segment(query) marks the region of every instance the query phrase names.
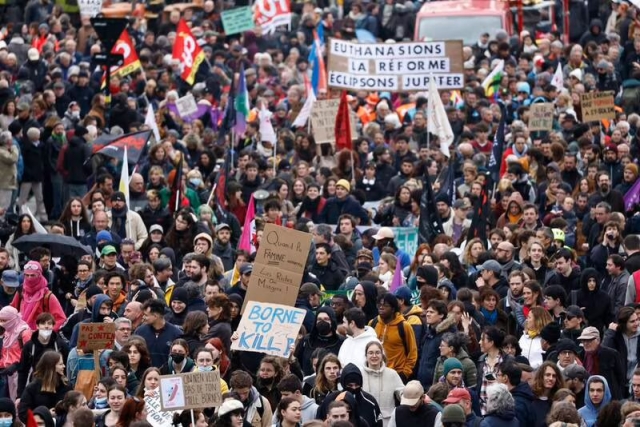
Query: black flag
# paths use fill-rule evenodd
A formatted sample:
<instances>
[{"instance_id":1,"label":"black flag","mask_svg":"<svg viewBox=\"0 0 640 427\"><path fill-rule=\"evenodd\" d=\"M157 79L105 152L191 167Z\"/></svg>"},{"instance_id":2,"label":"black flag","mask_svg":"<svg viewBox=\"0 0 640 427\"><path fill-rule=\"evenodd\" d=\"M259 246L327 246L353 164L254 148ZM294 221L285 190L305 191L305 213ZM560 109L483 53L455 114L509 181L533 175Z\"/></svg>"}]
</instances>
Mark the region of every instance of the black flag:
<instances>
[{"instance_id":1,"label":"black flag","mask_svg":"<svg viewBox=\"0 0 640 427\"><path fill-rule=\"evenodd\" d=\"M423 177L423 191L420 203L419 239L419 243L431 243L439 235L444 233L441 219L436 207L436 203L432 186L428 177Z\"/></svg>"},{"instance_id":2,"label":"black flag","mask_svg":"<svg viewBox=\"0 0 640 427\"><path fill-rule=\"evenodd\" d=\"M485 245L487 244L487 233L486 228L488 221L488 216L491 208L490 205L489 192L487 191L488 181L485 181L482 190L481 195L475 200L472 221L467 236L467 242L474 238L480 238Z\"/></svg>"}]
</instances>

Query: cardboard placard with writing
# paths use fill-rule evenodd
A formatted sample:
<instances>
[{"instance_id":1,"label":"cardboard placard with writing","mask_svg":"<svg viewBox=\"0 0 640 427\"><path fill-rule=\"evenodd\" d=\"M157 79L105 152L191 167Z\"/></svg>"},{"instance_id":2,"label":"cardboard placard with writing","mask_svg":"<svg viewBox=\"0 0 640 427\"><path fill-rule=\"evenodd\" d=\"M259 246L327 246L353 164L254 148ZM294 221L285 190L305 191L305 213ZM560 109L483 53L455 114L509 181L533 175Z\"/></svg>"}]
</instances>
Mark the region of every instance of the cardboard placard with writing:
<instances>
[{"instance_id":1,"label":"cardboard placard with writing","mask_svg":"<svg viewBox=\"0 0 640 427\"><path fill-rule=\"evenodd\" d=\"M163 411L161 408L160 399L160 395L155 396L145 396L145 407L147 411L147 421L154 427L173 427L173 411Z\"/></svg>"},{"instance_id":2,"label":"cardboard placard with writing","mask_svg":"<svg viewBox=\"0 0 640 427\"><path fill-rule=\"evenodd\" d=\"M195 113L198 111L198 107L196 101L194 97L190 92L188 94L176 100L176 107L181 118L182 117L186 117Z\"/></svg>"},{"instance_id":3,"label":"cardboard placard with writing","mask_svg":"<svg viewBox=\"0 0 640 427\"><path fill-rule=\"evenodd\" d=\"M615 111L614 92L610 91L605 92L590 92L582 94L581 99L582 122L584 123L603 120L604 119L615 119Z\"/></svg>"},{"instance_id":4,"label":"cardboard placard with writing","mask_svg":"<svg viewBox=\"0 0 640 427\"><path fill-rule=\"evenodd\" d=\"M295 344L297 336L306 314L305 310L277 304L249 301L244 312L237 330L239 338L232 342L232 350L259 352L282 357L289 357L291 346Z\"/></svg>"},{"instance_id":5,"label":"cardboard placard with writing","mask_svg":"<svg viewBox=\"0 0 640 427\"><path fill-rule=\"evenodd\" d=\"M112 349L114 345L115 335L115 323L79 323L79 333L77 345L78 348L84 350L95 350Z\"/></svg>"},{"instance_id":6,"label":"cardboard placard with writing","mask_svg":"<svg viewBox=\"0 0 640 427\"><path fill-rule=\"evenodd\" d=\"M537 103L530 106L530 110L528 127L530 131L548 131L552 130L554 118L554 105L551 103Z\"/></svg>"},{"instance_id":7,"label":"cardboard placard with writing","mask_svg":"<svg viewBox=\"0 0 640 427\"><path fill-rule=\"evenodd\" d=\"M393 43L360 43L330 38L328 50L328 85L333 88L373 91L408 92L422 91L429 86L429 82L433 77L439 89L459 89L464 88L462 40L444 41L428 41Z\"/></svg>"},{"instance_id":8,"label":"cardboard placard with writing","mask_svg":"<svg viewBox=\"0 0 640 427\"><path fill-rule=\"evenodd\" d=\"M266 224L256 257L243 308L243 313L248 301L254 301L290 305L294 305L303 276L310 248L312 237L310 233L306 233L282 227L272 224Z\"/></svg>"},{"instance_id":9,"label":"cardboard placard with writing","mask_svg":"<svg viewBox=\"0 0 640 427\"><path fill-rule=\"evenodd\" d=\"M162 411L175 411L189 409L208 408L220 406L222 403L222 397L219 371L217 369L209 372L196 372L174 375L160 376L160 403Z\"/></svg>"},{"instance_id":10,"label":"cardboard placard with writing","mask_svg":"<svg viewBox=\"0 0 640 427\"><path fill-rule=\"evenodd\" d=\"M326 100L320 100L316 101L310 114L313 133L316 143L320 144L325 143L335 143L335 130L336 118L340 101L339 99L328 99ZM350 115L351 131L351 140L357 139L356 122L355 112Z\"/></svg>"}]
</instances>

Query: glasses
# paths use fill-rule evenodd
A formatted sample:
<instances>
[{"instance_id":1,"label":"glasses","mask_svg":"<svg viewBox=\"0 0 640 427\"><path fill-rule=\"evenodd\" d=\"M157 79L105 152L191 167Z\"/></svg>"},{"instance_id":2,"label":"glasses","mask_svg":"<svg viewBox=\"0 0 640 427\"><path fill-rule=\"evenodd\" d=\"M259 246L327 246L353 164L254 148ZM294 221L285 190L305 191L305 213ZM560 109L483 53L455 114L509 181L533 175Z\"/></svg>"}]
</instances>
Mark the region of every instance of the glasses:
<instances>
[{"instance_id":1,"label":"glasses","mask_svg":"<svg viewBox=\"0 0 640 427\"><path fill-rule=\"evenodd\" d=\"M382 353L380 351L376 351L374 352L367 352L367 355L370 356L380 356Z\"/></svg>"}]
</instances>

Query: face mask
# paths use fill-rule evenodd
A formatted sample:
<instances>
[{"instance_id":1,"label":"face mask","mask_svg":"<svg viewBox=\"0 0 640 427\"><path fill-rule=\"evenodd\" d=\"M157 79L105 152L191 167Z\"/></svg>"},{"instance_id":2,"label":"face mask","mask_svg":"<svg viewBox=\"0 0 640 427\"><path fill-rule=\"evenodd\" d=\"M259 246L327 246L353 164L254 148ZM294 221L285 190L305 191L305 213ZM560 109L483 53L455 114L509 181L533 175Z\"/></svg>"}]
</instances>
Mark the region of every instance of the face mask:
<instances>
[{"instance_id":1,"label":"face mask","mask_svg":"<svg viewBox=\"0 0 640 427\"><path fill-rule=\"evenodd\" d=\"M323 321L318 321L316 324L316 328L319 334L322 335L328 335L331 331L331 325L329 322Z\"/></svg>"},{"instance_id":2,"label":"face mask","mask_svg":"<svg viewBox=\"0 0 640 427\"><path fill-rule=\"evenodd\" d=\"M75 118L79 118L80 116L80 111L72 111L71 114L71 116Z\"/></svg>"},{"instance_id":3,"label":"face mask","mask_svg":"<svg viewBox=\"0 0 640 427\"><path fill-rule=\"evenodd\" d=\"M202 180L198 178L192 178L194 179L190 179L190 183L195 186L197 187L201 185L202 184Z\"/></svg>"},{"instance_id":4,"label":"face mask","mask_svg":"<svg viewBox=\"0 0 640 427\"><path fill-rule=\"evenodd\" d=\"M207 366L205 367L198 367L198 371L203 372L209 372L213 371L213 366Z\"/></svg>"},{"instance_id":5,"label":"face mask","mask_svg":"<svg viewBox=\"0 0 640 427\"><path fill-rule=\"evenodd\" d=\"M38 333L41 338L46 339L50 338L52 334L52 330L39 330Z\"/></svg>"},{"instance_id":6,"label":"face mask","mask_svg":"<svg viewBox=\"0 0 640 427\"><path fill-rule=\"evenodd\" d=\"M185 355L181 354L171 354L171 359L172 359L174 363L179 364L183 362L185 358Z\"/></svg>"},{"instance_id":7,"label":"face mask","mask_svg":"<svg viewBox=\"0 0 640 427\"><path fill-rule=\"evenodd\" d=\"M13 419L11 418L3 418L1 419L0 420L0 427L11 427L13 424Z\"/></svg>"},{"instance_id":8,"label":"face mask","mask_svg":"<svg viewBox=\"0 0 640 427\"><path fill-rule=\"evenodd\" d=\"M102 409L106 407L107 405L107 398L105 397L103 398L97 398L94 400L94 404L97 409Z\"/></svg>"}]
</instances>

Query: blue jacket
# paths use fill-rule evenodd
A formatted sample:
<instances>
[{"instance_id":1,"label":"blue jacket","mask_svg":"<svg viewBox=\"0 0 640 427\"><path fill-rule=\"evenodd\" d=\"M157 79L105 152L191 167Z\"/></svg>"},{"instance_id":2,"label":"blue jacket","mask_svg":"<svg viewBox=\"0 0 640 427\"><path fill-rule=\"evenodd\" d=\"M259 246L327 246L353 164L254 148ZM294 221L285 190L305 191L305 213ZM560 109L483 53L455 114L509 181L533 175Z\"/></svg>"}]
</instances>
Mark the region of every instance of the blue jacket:
<instances>
[{"instance_id":1,"label":"blue jacket","mask_svg":"<svg viewBox=\"0 0 640 427\"><path fill-rule=\"evenodd\" d=\"M480 427L521 427L519 422L515 415L514 411L508 411L505 413L488 413L484 418L480 424Z\"/></svg>"},{"instance_id":2,"label":"blue jacket","mask_svg":"<svg viewBox=\"0 0 640 427\"><path fill-rule=\"evenodd\" d=\"M101 305L107 301L112 301L108 296L104 294L99 294L96 298L92 307L91 317L83 320L75 325L72 332L71 338L69 342L70 348L76 347L79 336L79 327L80 323L102 323L105 317L110 317L114 320L117 319L117 315L111 311L111 314L107 316L100 315L99 310Z\"/></svg>"},{"instance_id":3,"label":"blue jacket","mask_svg":"<svg viewBox=\"0 0 640 427\"><path fill-rule=\"evenodd\" d=\"M360 225L367 225L370 221L367 212L353 196L348 196L343 201L334 196L329 198L325 206L318 219L319 223L332 224L338 224L338 218L343 214L350 214L360 220Z\"/></svg>"},{"instance_id":4,"label":"blue jacket","mask_svg":"<svg viewBox=\"0 0 640 427\"><path fill-rule=\"evenodd\" d=\"M169 357L171 343L176 339L182 337L183 334L181 329L170 323L165 323L164 329L157 331L151 326L146 324L141 325L136 329L135 334L141 336L146 341L151 357L151 366L155 366L158 367L163 365Z\"/></svg>"},{"instance_id":5,"label":"blue jacket","mask_svg":"<svg viewBox=\"0 0 640 427\"><path fill-rule=\"evenodd\" d=\"M587 427L593 427L596 422L599 410L609 404L612 398L607 380L602 376L598 375L590 376L587 381L585 389L585 406L579 409L578 412L584 421ZM604 383L604 399L597 408L592 402L589 393L590 384L597 379Z\"/></svg>"},{"instance_id":6,"label":"blue jacket","mask_svg":"<svg viewBox=\"0 0 640 427\"><path fill-rule=\"evenodd\" d=\"M444 333L449 332L457 332L455 325L455 318L451 316L446 318L439 324L435 328L431 327L426 328L420 346L417 378L426 390L433 384L434 373L436 364L440 355L440 351L439 347Z\"/></svg>"}]
</instances>

